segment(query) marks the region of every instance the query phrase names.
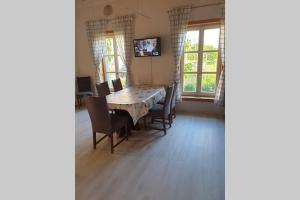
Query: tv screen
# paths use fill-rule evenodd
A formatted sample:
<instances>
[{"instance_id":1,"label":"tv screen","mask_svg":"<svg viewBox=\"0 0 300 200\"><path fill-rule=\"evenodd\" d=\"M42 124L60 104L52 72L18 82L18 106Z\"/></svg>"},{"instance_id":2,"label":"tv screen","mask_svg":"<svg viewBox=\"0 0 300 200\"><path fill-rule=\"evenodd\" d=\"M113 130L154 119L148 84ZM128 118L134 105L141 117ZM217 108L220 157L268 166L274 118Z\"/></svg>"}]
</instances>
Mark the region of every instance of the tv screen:
<instances>
[{"instance_id":1,"label":"tv screen","mask_svg":"<svg viewBox=\"0 0 300 200\"><path fill-rule=\"evenodd\" d=\"M160 56L161 54L160 38L159 37L155 37L153 38L139 39L135 39L133 40L135 57L139 57L156 56Z\"/></svg>"}]
</instances>

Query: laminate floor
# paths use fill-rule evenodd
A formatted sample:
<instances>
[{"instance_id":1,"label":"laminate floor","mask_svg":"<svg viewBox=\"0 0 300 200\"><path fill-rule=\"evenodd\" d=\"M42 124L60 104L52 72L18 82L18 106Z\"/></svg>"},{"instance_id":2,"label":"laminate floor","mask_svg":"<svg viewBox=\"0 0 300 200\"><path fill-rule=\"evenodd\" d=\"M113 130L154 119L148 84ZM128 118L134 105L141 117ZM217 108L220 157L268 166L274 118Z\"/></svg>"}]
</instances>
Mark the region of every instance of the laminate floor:
<instances>
[{"instance_id":1,"label":"laminate floor","mask_svg":"<svg viewBox=\"0 0 300 200\"><path fill-rule=\"evenodd\" d=\"M149 128L145 130L143 128L139 131L133 131L128 141L125 141L115 148L115 153L111 155L110 151L109 140L105 139L98 144L95 151L92 146L92 132L90 120L86 109L76 111L76 137L75 154L76 163L75 167L76 199L79 200L225 200L225 162L224 119L218 117L195 115L196 114L178 113L171 128L169 128L165 137L162 131L152 130ZM97 136L101 137L102 133Z\"/></svg>"}]
</instances>

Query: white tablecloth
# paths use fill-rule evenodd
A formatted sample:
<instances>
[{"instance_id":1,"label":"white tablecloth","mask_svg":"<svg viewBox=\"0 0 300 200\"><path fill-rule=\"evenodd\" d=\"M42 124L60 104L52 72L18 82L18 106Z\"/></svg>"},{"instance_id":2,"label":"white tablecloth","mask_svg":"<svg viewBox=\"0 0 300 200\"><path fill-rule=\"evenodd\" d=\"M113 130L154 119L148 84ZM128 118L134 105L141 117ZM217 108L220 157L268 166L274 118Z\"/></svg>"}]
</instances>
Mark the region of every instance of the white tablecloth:
<instances>
[{"instance_id":1,"label":"white tablecloth","mask_svg":"<svg viewBox=\"0 0 300 200\"><path fill-rule=\"evenodd\" d=\"M165 91L164 87L160 86L135 86L133 87L125 88L121 91L115 92L107 96L107 101L109 109L118 109L125 110L129 113L133 120L133 123L136 124L139 119L148 113L148 110L164 96L165 96Z\"/></svg>"}]
</instances>

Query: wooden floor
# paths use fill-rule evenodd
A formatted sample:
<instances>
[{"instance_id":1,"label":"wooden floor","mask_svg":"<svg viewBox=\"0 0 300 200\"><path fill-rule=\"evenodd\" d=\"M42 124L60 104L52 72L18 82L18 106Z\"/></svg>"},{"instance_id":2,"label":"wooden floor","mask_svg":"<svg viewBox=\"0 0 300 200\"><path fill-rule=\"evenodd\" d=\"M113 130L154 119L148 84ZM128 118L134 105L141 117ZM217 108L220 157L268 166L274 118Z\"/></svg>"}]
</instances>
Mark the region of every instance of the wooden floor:
<instances>
[{"instance_id":1,"label":"wooden floor","mask_svg":"<svg viewBox=\"0 0 300 200\"><path fill-rule=\"evenodd\" d=\"M125 141L116 148L114 154L110 153L109 143L108 138L98 144L96 151L92 147L92 133L90 121L87 110L76 111L76 200L225 200L225 158L224 149L225 145L224 136L224 119L215 117L209 117L199 116L192 114L178 114L171 129L168 129L166 137L163 133L156 130L149 130L134 131L128 141Z\"/></svg>"}]
</instances>

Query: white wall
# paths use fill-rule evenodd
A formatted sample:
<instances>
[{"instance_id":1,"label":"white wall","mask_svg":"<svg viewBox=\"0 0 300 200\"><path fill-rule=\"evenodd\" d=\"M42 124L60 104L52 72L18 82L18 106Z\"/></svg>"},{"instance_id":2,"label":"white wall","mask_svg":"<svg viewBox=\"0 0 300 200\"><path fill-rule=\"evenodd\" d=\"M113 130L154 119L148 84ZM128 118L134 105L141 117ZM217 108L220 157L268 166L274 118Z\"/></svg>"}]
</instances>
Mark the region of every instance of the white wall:
<instances>
[{"instance_id":1,"label":"white wall","mask_svg":"<svg viewBox=\"0 0 300 200\"><path fill-rule=\"evenodd\" d=\"M225 108L216 106L212 103L208 102L187 101L183 101L177 105L176 108L177 111L185 112L198 113L206 114L219 115L224 115L225 111Z\"/></svg>"},{"instance_id":2,"label":"white wall","mask_svg":"<svg viewBox=\"0 0 300 200\"><path fill-rule=\"evenodd\" d=\"M136 58L133 55L132 66L133 78L135 84L145 84L149 83L158 84L167 84L173 81L174 68L174 64L170 41L170 31L169 20L167 12L168 9L181 5L191 4L196 5L201 5L208 1L194 0L152 0L150 1L144 0L76 0L76 53L76 75L84 76L88 75L94 78L95 73L95 69L93 65L88 46L86 31L85 26L85 22L89 20L102 19L103 17L103 8L108 2L113 8L113 17L128 14L134 14L133 10L137 10L147 15L152 17L152 19L148 19L136 14L135 31L135 38L142 38L156 36L162 37L161 38L162 55L158 57ZM191 21L208 19L221 17L221 5L206 7L192 9ZM151 59L152 61L152 81L151 78ZM196 106L201 103L197 102Z\"/></svg>"}]
</instances>

